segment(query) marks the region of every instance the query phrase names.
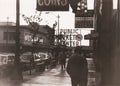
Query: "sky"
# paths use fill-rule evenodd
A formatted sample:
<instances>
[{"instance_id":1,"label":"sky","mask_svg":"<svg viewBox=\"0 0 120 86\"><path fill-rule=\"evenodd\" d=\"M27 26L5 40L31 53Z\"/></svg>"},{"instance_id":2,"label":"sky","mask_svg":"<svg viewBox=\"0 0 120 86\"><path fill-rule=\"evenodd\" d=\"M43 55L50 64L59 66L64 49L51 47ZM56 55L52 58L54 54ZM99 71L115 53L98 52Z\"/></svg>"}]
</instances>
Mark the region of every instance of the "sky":
<instances>
[{"instance_id":1,"label":"sky","mask_svg":"<svg viewBox=\"0 0 120 86\"><path fill-rule=\"evenodd\" d=\"M68 27L69 29L69 27L72 28L74 27L74 14L72 13L72 9L69 10L71 11L66 12L68 11L64 12L52 12L48 14L44 14L43 12L42 16L45 16L42 18L44 18L42 22L43 22L47 24L54 23L55 21L56 19L57 21L57 16L59 13L60 17L60 23L61 21L60 25L61 27L66 28ZM16 20L16 0L0 0L0 21L7 21L7 17L9 17L9 21L11 21L15 22ZM20 0L20 18L22 14L24 14L29 17L30 16L35 14L36 8L36 0ZM87 3L88 5L88 9L93 9L94 4L93 6L93 4L94 0L87 0L88 1ZM21 17L20 20L20 24L26 24L26 23ZM116 8L117 5L116 4L117 0L113 0L114 4L114 8ZM51 19L52 17L53 21L51 23ZM69 18L69 23L68 21ZM63 23L64 21L64 25Z\"/></svg>"},{"instance_id":2,"label":"sky","mask_svg":"<svg viewBox=\"0 0 120 86\"><path fill-rule=\"evenodd\" d=\"M51 24L49 25L52 26L51 23L54 23L55 21L56 19L57 21L57 16L59 13L60 17L60 26L64 28L73 28L74 26L74 13L73 15L71 8L70 11L62 12L52 12L48 14L43 13L42 16L45 16L42 18L44 18L42 22L42 23ZM9 17L9 21L11 21L15 22L16 20L16 0L0 0L0 13L1 11L0 16L0 21L7 21L7 17ZM22 14L24 14L29 17L30 16L35 14L36 8L36 0L20 0L20 18ZM88 0L90 4L88 4L88 6L90 9L93 8L93 4L92 1L94 0ZM26 23L21 17L20 20L20 24L23 25L21 24L26 24ZM53 21L51 21L51 17L52 19ZM69 23L68 21L69 18ZM64 25L63 23L64 21Z\"/></svg>"},{"instance_id":3,"label":"sky","mask_svg":"<svg viewBox=\"0 0 120 86\"><path fill-rule=\"evenodd\" d=\"M66 29L71 28L73 29L75 27L74 25L75 21L75 17L73 13L72 14L72 10L71 7L69 11L61 12L50 12L47 14L44 12L43 11L41 17L43 20L39 23L42 24L46 24L50 26L51 28L52 26L55 22L56 21L58 20L57 16L59 15L60 16L59 21L59 27L61 28L65 28L63 29L68 28ZM2 21L6 22L4 21L16 22L16 0L0 0L0 22ZM32 15L34 15L36 11L36 0L20 0L20 25L25 25L27 24L21 16L24 14L25 15L29 17ZM88 9L93 9L94 5L94 0L87 0ZM84 29L83 34L86 34L90 32L90 30L88 29ZM115 9L117 5L116 4L117 0L113 0L114 2L114 7ZM9 18L8 20L6 19Z\"/></svg>"},{"instance_id":4,"label":"sky","mask_svg":"<svg viewBox=\"0 0 120 86\"><path fill-rule=\"evenodd\" d=\"M60 26L64 28L65 28L69 27L67 28L71 27L70 28L74 27L74 13L73 15L71 8L70 11L66 12L53 12L48 15L49 14L45 15L47 14L42 14L44 17L43 21L41 21L47 24L54 23L55 21L56 19L57 21L57 17L54 16L57 16L59 13L60 17L60 23L61 21ZM9 21L11 21L15 22L16 20L16 0L0 0L0 21L7 21L7 17L9 17ZM20 0L20 15L21 13L20 17L23 13L24 14L29 17L30 16L35 14L36 8L36 0ZM88 2L87 1L88 7L88 9L93 9L94 3L93 4L94 0L87 0ZM20 20L21 21L20 24L26 24L26 23L21 17ZM114 7L115 9L117 5L116 4L117 0L113 0L114 4ZM51 19L52 17L53 21L51 23ZM50 22L45 22L48 20ZM47 17L45 16L49 16L49 18ZM62 23L63 21L64 23L64 24ZM69 18L69 23L68 21Z\"/></svg>"}]
</instances>

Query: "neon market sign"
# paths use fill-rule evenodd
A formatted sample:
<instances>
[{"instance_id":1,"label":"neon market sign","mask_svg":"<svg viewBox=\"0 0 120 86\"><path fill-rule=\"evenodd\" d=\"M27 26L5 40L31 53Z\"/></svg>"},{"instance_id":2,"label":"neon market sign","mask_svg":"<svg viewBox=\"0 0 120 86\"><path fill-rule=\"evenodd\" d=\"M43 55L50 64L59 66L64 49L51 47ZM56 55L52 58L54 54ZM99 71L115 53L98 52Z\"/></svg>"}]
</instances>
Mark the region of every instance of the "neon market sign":
<instances>
[{"instance_id":1,"label":"neon market sign","mask_svg":"<svg viewBox=\"0 0 120 86\"><path fill-rule=\"evenodd\" d=\"M37 0L37 10L40 11L68 11L69 9L69 7L68 0Z\"/></svg>"}]
</instances>

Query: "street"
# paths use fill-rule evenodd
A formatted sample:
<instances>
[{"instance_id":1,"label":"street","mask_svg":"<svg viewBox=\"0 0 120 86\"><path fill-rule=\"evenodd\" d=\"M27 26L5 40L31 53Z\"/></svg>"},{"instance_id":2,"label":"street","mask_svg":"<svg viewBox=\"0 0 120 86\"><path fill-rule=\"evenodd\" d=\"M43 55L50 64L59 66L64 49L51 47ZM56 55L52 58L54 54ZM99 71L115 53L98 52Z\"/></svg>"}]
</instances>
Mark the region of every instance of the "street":
<instances>
[{"instance_id":1,"label":"street","mask_svg":"<svg viewBox=\"0 0 120 86\"><path fill-rule=\"evenodd\" d=\"M60 65L57 65L55 68L51 69L52 68L47 69L43 72L42 73L38 72L35 72L35 70L33 70L31 75L29 75L29 71L23 73L24 79L20 81L12 80L6 80L8 79L4 80L0 80L0 86L71 86L71 82L70 78L66 72L66 70L61 70ZM94 86L95 84L95 72L94 72L89 69L88 80L88 86ZM90 67L90 62L89 65Z\"/></svg>"}]
</instances>

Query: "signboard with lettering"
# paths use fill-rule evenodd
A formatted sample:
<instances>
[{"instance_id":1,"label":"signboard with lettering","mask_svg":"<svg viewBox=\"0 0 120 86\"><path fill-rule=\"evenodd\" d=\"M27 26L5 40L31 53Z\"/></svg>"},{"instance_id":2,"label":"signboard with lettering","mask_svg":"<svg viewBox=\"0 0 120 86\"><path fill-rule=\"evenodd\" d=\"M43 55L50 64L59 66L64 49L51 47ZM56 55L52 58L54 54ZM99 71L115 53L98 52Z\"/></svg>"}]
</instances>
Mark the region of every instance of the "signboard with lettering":
<instances>
[{"instance_id":1,"label":"signboard with lettering","mask_svg":"<svg viewBox=\"0 0 120 86\"><path fill-rule=\"evenodd\" d=\"M93 28L93 17L75 17L75 28Z\"/></svg>"},{"instance_id":2,"label":"signboard with lettering","mask_svg":"<svg viewBox=\"0 0 120 86\"><path fill-rule=\"evenodd\" d=\"M67 29L60 29L60 33L64 36L64 40L62 44L66 44L65 45L70 47L71 45L71 47L80 46L81 45L80 41L81 42L83 37L80 31L82 30L78 29L69 29L65 28Z\"/></svg>"},{"instance_id":3,"label":"signboard with lettering","mask_svg":"<svg viewBox=\"0 0 120 86\"><path fill-rule=\"evenodd\" d=\"M75 17L93 17L94 13L94 10L80 10L75 13ZM85 13L85 11L86 11L86 12Z\"/></svg>"},{"instance_id":4,"label":"signboard with lettering","mask_svg":"<svg viewBox=\"0 0 120 86\"><path fill-rule=\"evenodd\" d=\"M33 42L33 35L29 33L25 33L24 36L24 43L27 44L31 45ZM34 42L38 42L42 44L43 44L44 40L41 36L38 36L34 37Z\"/></svg>"},{"instance_id":5,"label":"signboard with lettering","mask_svg":"<svg viewBox=\"0 0 120 86\"><path fill-rule=\"evenodd\" d=\"M68 0L37 0L37 8L35 8L39 11L69 11L69 5Z\"/></svg>"}]
</instances>

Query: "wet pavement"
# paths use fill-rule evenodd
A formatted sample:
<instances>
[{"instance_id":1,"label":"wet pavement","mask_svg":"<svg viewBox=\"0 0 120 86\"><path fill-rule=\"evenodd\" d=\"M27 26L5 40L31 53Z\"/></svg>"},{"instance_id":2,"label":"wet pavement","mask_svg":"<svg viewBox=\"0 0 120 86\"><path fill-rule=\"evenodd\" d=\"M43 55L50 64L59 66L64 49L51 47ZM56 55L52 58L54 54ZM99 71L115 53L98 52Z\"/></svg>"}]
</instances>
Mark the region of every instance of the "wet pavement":
<instances>
[{"instance_id":1,"label":"wet pavement","mask_svg":"<svg viewBox=\"0 0 120 86\"><path fill-rule=\"evenodd\" d=\"M30 86L28 84L33 84L34 86L38 86L39 83L39 86L70 86L70 79L68 75L65 70L61 71L60 66L55 67L57 68L45 70L45 72L41 74L40 75L33 78L25 83L24 83L23 82L24 86ZM24 84L26 84L27 82L27 85Z\"/></svg>"},{"instance_id":2,"label":"wet pavement","mask_svg":"<svg viewBox=\"0 0 120 86\"><path fill-rule=\"evenodd\" d=\"M38 72L35 72L35 70L33 70L31 75L29 75L29 72L30 71L26 72L23 73L24 79L20 81L14 80L1 79L0 82L0 86L71 86L71 83L69 75L66 73L66 70L61 71L61 69L59 65L58 66L52 69L47 69L43 72L42 73ZM95 72L94 70L90 70L89 68L89 75L88 82L88 86L94 86L95 84L95 78L94 74L95 76ZM90 67L90 64L89 65Z\"/></svg>"},{"instance_id":3,"label":"wet pavement","mask_svg":"<svg viewBox=\"0 0 120 86\"><path fill-rule=\"evenodd\" d=\"M8 79L4 80L0 80L0 86L71 86L70 78L69 77L65 70L61 71L60 66L56 66L58 67L51 69L47 69L42 73L38 73L40 72L34 73L36 72L32 71L32 75L29 75L29 71L23 74L24 76L24 80L19 81L13 80L15 81L11 80L6 80Z\"/></svg>"}]
</instances>

